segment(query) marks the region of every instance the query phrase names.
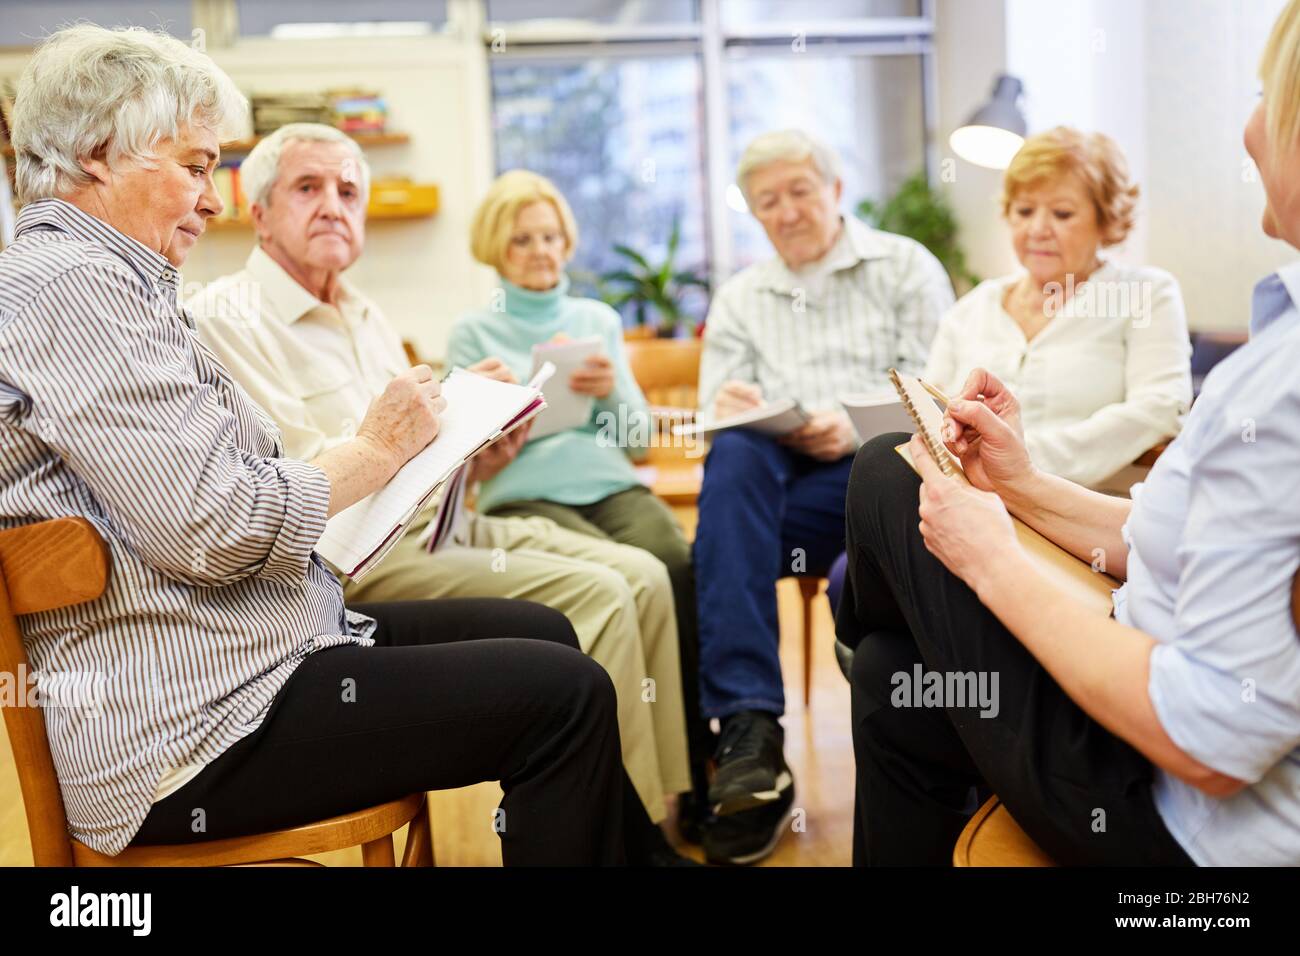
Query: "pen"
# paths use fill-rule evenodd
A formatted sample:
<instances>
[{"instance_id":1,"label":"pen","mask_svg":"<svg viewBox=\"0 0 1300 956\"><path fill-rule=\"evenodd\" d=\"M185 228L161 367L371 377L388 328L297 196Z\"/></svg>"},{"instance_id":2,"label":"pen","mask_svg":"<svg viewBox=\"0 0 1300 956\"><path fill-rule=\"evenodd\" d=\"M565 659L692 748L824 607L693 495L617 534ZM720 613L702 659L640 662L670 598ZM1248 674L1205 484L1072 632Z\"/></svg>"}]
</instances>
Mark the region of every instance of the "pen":
<instances>
[{"instance_id":1,"label":"pen","mask_svg":"<svg viewBox=\"0 0 1300 956\"><path fill-rule=\"evenodd\" d=\"M918 378L917 380L927 392L939 402L941 406L946 410L950 400L941 390Z\"/></svg>"}]
</instances>

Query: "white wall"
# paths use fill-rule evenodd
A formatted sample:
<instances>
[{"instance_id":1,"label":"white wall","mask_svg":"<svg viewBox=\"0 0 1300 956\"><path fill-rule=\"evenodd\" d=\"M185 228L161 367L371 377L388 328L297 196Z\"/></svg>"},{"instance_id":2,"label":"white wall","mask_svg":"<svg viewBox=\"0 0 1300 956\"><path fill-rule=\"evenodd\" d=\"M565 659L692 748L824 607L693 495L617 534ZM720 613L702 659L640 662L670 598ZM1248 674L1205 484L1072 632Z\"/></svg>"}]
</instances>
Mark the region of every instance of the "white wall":
<instances>
[{"instance_id":1,"label":"white wall","mask_svg":"<svg viewBox=\"0 0 1300 956\"><path fill-rule=\"evenodd\" d=\"M1297 254L1263 235L1258 225L1264 197L1241 143L1241 131L1259 90L1255 67L1268 32L1285 0L1226 3L1221 0L1001 0L973 13L964 0L939 0L939 62L952 73L942 77L940 107L943 135L966 116L953 109L964 93L984 95L1000 63L1026 83L1024 106L1031 133L1059 124L1104 131L1123 147L1143 194L1138 228L1116 253L1120 259L1160 266L1179 278L1193 330L1242 329L1248 321L1250 290L1257 280ZM981 242L988 237L987 228L972 220L987 186L959 159L954 194L966 236ZM971 254L993 259L989 250L975 247Z\"/></svg>"},{"instance_id":2,"label":"white wall","mask_svg":"<svg viewBox=\"0 0 1300 956\"><path fill-rule=\"evenodd\" d=\"M246 93L315 90L355 85L380 90L388 100L390 129L411 134L410 144L372 148L366 153L376 175L401 174L440 186L441 210L429 220L371 222L364 254L347 275L379 305L405 338L413 339L423 356L442 358L450 325L460 312L488 302L494 279L490 270L474 263L468 252L468 228L474 209L493 176L485 52L480 42L447 36L405 38L288 41L259 38L242 40L234 47L211 50L213 57ZM196 247L183 269L186 283L205 282L241 268L253 243L252 230L210 230ZM0 54L0 75L18 75L26 55Z\"/></svg>"},{"instance_id":3,"label":"white wall","mask_svg":"<svg viewBox=\"0 0 1300 956\"><path fill-rule=\"evenodd\" d=\"M1006 71L1006 29L1005 0L938 0L936 14L937 129L940 176L959 222L959 239L971 270L984 279L1009 273L1016 265L997 202L1001 187L1001 173L972 165L952 154L947 138L984 102L991 90L995 76Z\"/></svg>"}]
</instances>

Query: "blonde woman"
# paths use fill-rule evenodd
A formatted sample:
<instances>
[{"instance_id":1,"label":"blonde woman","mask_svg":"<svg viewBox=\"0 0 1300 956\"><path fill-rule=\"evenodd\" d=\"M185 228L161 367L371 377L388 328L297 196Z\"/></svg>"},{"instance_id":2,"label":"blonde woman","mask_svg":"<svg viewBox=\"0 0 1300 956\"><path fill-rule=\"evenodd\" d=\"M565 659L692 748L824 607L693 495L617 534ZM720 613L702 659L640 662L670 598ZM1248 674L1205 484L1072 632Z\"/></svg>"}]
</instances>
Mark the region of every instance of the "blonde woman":
<instances>
[{"instance_id":1,"label":"blonde woman","mask_svg":"<svg viewBox=\"0 0 1300 956\"><path fill-rule=\"evenodd\" d=\"M531 371L532 347L558 338L600 338L604 352L573 375L568 387L595 400L593 416L585 425L527 442L511 463L483 477L477 505L486 514L501 516L543 516L568 529L645 549L667 566L675 605L693 782L702 798L705 763L712 752L712 736L698 706L698 640L694 583L689 546L671 511L637 480L627 447L647 432L648 407L626 361L620 316L604 302L569 295L570 282L564 270L577 247L578 229L568 202L551 181L531 171L515 170L499 176L477 210L471 229L471 251L477 260L494 268L501 278L496 303L459 318L450 335L448 362L466 367L495 358L514 380L525 380ZM685 831L693 837L703 800L684 800ZM613 442L605 421L628 422L628 431Z\"/></svg>"},{"instance_id":2,"label":"blonde woman","mask_svg":"<svg viewBox=\"0 0 1300 956\"><path fill-rule=\"evenodd\" d=\"M1191 400L1190 349L1182 298L1175 278L1155 268L1124 266L1105 257L1105 250L1124 241L1134 225L1138 187L1131 182L1121 149L1107 136L1060 127L1028 138L1004 175L1002 211L1010 230L1013 250L1024 271L983 282L956 303L942 320L927 363L925 378L950 393L958 391L972 368L987 368L1019 396L1030 456L1038 468L1086 485L1097 485L1162 440L1175 436Z\"/></svg>"}]
</instances>

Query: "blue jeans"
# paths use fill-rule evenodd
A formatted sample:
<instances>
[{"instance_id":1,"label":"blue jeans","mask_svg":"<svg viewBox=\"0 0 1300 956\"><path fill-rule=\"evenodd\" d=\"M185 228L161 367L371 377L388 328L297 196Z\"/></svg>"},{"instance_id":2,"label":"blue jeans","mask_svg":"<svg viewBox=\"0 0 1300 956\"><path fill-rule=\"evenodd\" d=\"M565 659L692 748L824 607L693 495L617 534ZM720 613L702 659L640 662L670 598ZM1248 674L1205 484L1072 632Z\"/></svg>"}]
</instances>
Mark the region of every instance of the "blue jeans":
<instances>
[{"instance_id":1,"label":"blue jeans","mask_svg":"<svg viewBox=\"0 0 1300 956\"><path fill-rule=\"evenodd\" d=\"M706 717L725 717L747 708L783 714L784 694L778 651L778 626L775 582L791 574L824 574L844 547L844 504L853 455L827 463L799 454L756 432L734 429L716 434L705 467L693 557L696 575L700 641L701 710Z\"/></svg>"}]
</instances>

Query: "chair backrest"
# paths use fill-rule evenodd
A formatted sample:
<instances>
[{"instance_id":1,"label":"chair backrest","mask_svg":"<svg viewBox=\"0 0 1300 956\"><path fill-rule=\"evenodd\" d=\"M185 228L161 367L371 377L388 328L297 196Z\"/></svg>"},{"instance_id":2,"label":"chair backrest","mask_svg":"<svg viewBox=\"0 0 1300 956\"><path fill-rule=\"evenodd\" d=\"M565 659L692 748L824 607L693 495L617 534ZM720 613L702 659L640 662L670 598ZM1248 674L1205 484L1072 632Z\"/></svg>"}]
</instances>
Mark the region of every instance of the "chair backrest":
<instances>
[{"instance_id":1,"label":"chair backrest","mask_svg":"<svg viewBox=\"0 0 1300 956\"><path fill-rule=\"evenodd\" d=\"M650 405L689 409L696 408L702 344L698 338L685 339L630 339L624 343L632 373Z\"/></svg>"},{"instance_id":2,"label":"chair backrest","mask_svg":"<svg viewBox=\"0 0 1300 956\"><path fill-rule=\"evenodd\" d=\"M66 517L0 531L0 672L10 675L18 691L17 706L2 707L23 796L35 864L43 866L71 866L73 862L65 812L40 708L26 706L26 688L19 676L31 673L16 619L18 615L58 609L96 599L103 594L108 581L109 553L104 541L87 519Z\"/></svg>"}]
</instances>

